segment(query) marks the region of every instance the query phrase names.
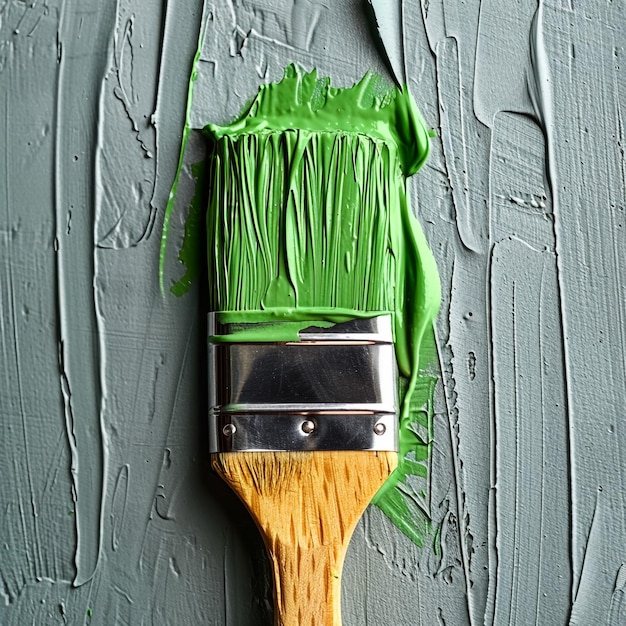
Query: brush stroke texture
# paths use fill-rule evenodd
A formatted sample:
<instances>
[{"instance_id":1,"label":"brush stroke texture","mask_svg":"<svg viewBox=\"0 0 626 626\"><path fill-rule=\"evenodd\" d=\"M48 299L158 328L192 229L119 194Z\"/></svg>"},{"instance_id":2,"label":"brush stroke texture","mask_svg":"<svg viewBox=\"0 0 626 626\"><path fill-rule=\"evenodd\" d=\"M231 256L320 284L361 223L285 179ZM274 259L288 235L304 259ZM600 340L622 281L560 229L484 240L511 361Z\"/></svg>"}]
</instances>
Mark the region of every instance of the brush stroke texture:
<instances>
[{"instance_id":1,"label":"brush stroke texture","mask_svg":"<svg viewBox=\"0 0 626 626\"><path fill-rule=\"evenodd\" d=\"M55 328L56 298L54 189L51 168L54 158L54 121L50 116L57 84L56 65L56 40L58 13L20 10L14 6L10 12L5 6L0 24L1 55L0 68L0 182L0 361L2 368L0 395L1 460L0 505L0 604L10 605L31 594L35 580L61 581L65 585L76 576L73 561L76 532L71 476L68 470L71 456L65 425L58 367L58 335ZM46 94L38 100L33 95L33 82ZM36 39L26 37L35 28Z\"/></svg>"},{"instance_id":2,"label":"brush stroke texture","mask_svg":"<svg viewBox=\"0 0 626 626\"><path fill-rule=\"evenodd\" d=\"M242 626L271 624L270 576L260 542L239 503L205 471L203 293L195 287L186 298L162 300L158 290L158 233L178 160L190 69L202 25L205 30L196 86L201 106L192 112L196 122L228 123L264 81L280 79L284 65L296 61L347 86L371 68L390 78L363 0L342 2L257 0L216 2L5 0L0 5L0 466L0 623L5 624L133 625L196 623ZM438 130L430 159L411 185L411 201L437 260L445 291L436 330L442 376L436 388L428 506L439 535L420 550L372 507L356 530L344 569L344 624L596 624L620 626L626 618L625 424L626 346L623 249L626 226L624 0L563 2L423 0L399 3L407 83L427 123ZM193 172L183 172L181 204L193 195ZM178 273L174 256L168 273Z\"/></svg>"},{"instance_id":3,"label":"brush stroke texture","mask_svg":"<svg viewBox=\"0 0 626 626\"><path fill-rule=\"evenodd\" d=\"M571 577L568 573L570 553L570 516L568 422L566 397L562 384L565 375L559 304L554 299L558 278L555 253L553 204L545 187L545 144L540 128L527 116L502 113L495 116L492 139L490 192L492 249L489 283L493 350L496 511L492 532L495 536L499 565L489 575L495 590L494 623L505 623L524 611L538 623L555 623L567 614L570 604Z\"/></svg>"}]
</instances>

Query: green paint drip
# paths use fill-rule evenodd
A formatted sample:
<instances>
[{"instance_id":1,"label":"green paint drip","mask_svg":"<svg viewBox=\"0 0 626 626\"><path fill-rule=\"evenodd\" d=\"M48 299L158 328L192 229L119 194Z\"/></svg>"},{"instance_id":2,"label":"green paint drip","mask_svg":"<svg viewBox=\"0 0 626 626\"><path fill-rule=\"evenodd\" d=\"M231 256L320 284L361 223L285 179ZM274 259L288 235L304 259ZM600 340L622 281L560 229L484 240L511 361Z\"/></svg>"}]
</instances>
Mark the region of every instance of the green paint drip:
<instances>
[{"instance_id":1,"label":"green paint drip","mask_svg":"<svg viewBox=\"0 0 626 626\"><path fill-rule=\"evenodd\" d=\"M305 74L291 65L280 83L263 86L244 114L229 126L208 125L204 130L212 142L207 219L209 305L235 322L266 322L273 319L335 322L359 316L392 313L397 358L401 375L400 464L374 501L414 542L421 545L429 528L426 503L415 505L409 482L412 477L426 477L432 436L432 398L436 379L426 373L432 363L432 324L441 298L437 269L420 227L409 207L405 178L418 170L429 154L429 134L407 90L384 87L379 77L369 74L350 89L332 89L328 79L318 79L315 71ZM255 336L271 340L277 327L262 325Z\"/></svg>"},{"instance_id":2,"label":"green paint drip","mask_svg":"<svg viewBox=\"0 0 626 626\"><path fill-rule=\"evenodd\" d=\"M429 483L429 462L433 437L434 397L435 387L438 380L439 363L436 348L434 330L431 326L423 335L419 351L419 366L414 386L410 394L405 395L404 402L408 404L407 410L402 411L399 432L399 466L376 495L373 502L394 522L399 529L419 546L424 545L424 540L430 529L430 508L426 493L415 494L415 489L409 489L409 482L418 478L427 488Z\"/></svg>"}]
</instances>

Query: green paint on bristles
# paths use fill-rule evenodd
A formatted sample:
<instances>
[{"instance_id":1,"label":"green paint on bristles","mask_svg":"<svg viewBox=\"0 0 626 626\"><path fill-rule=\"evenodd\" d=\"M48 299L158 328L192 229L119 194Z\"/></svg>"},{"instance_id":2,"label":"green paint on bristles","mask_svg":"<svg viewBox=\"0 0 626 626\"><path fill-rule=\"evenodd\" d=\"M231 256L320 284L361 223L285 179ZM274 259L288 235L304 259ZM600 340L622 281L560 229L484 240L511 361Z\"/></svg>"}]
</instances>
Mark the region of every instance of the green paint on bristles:
<instances>
[{"instance_id":1,"label":"green paint on bristles","mask_svg":"<svg viewBox=\"0 0 626 626\"><path fill-rule=\"evenodd\" d=\"M429 526L426 502L416 507L410 477L427 478L432 432L432 401L435 379L425 374L419 356L432 353L422 341L435 316L440 297L438 273L419 225L409 209L405 178L419 170L429 152L429 134L407 90L385 87L379 77L369 74L350 89L333 89L328 79L318 79L315 71L305 74L291 65L280 83L263 86L244 114L229 126L208 125L205 131L213 143L207 222L209 286L209 304L214 311L228 311L240 321L259 322L273 309L290 310L294 316L308 309L324 310L331 321L333 309L340 308L352 315L389 311L392 315L397 359L404 380L400 420L400 464L374 501L414 541L421 545Z\"/></svg>"},{"instance_id":2,"label":"green paint on bristles","mask_svg":"<svg viewBox=\"0 0 626 626\"><path fill-rule=\"evenodd\" d=\"M410 209L405 180L422 166L428 155L430 134L407 90L387 86L378 75L368 74L350 89L331 88L329 79L289 66L281 83L264 85L242 115L229 125L204 127L212 147L208 160L207 251L210 308L231 323L258 323L254 337L273 341L278 333L291 340L303 326L332 323L386 312L392 315L395 347L401 377L400 464L374 501L406 535L421 547L430 529L428 500L419 493L428 488L434 388L437 379L430 372L438 367L432 334L440 297L438 273L421 228ZM184 260L197 227L195 216L179 258ZM175 284L174 291L183 292L189 285L186 279ZM279 331L278 321L291 322Z\"/></svg>"}]
</instances>

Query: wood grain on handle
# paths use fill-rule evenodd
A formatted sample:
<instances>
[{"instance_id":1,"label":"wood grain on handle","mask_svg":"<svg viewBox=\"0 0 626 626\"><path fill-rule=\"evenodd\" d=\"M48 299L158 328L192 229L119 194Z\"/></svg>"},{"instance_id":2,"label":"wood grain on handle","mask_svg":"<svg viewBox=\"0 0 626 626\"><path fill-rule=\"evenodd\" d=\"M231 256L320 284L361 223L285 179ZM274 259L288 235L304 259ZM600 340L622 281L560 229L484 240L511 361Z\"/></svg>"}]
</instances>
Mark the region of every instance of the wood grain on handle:
<instances>
[{"instance_id":1,"label":"wood grain on handle","mask_svg":"<svg viewBox=\"0 0 626 626\"><path fill-rule=\"evenodd\" d=\"M240 452L218 453L212 455L213 467L231 487L248 508L261 532L271 560L274 576L275 622L277 626L341 626L341 571L348 543L358 520L377 491L397 465L397 452L347 451L316 451L312 452Z\"/></svg>"}]
</instances>

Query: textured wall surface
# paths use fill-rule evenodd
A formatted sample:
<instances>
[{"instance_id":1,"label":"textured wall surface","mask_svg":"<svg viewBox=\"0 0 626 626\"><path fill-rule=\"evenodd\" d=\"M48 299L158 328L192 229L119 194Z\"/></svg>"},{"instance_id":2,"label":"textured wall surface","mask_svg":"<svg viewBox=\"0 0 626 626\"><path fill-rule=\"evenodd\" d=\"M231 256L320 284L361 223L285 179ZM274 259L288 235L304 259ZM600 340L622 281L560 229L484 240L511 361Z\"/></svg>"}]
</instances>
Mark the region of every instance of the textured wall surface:
<instances>
[{"instance_id":1,"label":"textured wall surface","mask_svg":"<svg viewBox=\"0 0 626 626\"><path fill-rule=\"evenodd\" d=\"M185 298L162 297L158 284L158 257L164 210L178 163L192 60L204 31L191 123L226 122L240 110L262 82L280 79L283 67L293 61L331 76L335 85L350 85L371 68L391 78L366 0L215 0L2 0L0 10L0 624L140 625L223 624L242 626L271 624L271 584L262 546L241 505L208 471L204 422L205 392L203 298L197 284ZM438 131L427 166L411 181L413 204L439 264L444 296L436 330L442 376L438 387L428 505L438 537L419 549L372 506L356 530L344 570L344 625L626 624L626 397L625 192L626 3L622 0L399 0L393 9L409 86L428 124ZM180 190L183 205L193 191L191 172L184 170ZM181 233L182 212L172 230Z\"/></svg>"}]
</instances>

